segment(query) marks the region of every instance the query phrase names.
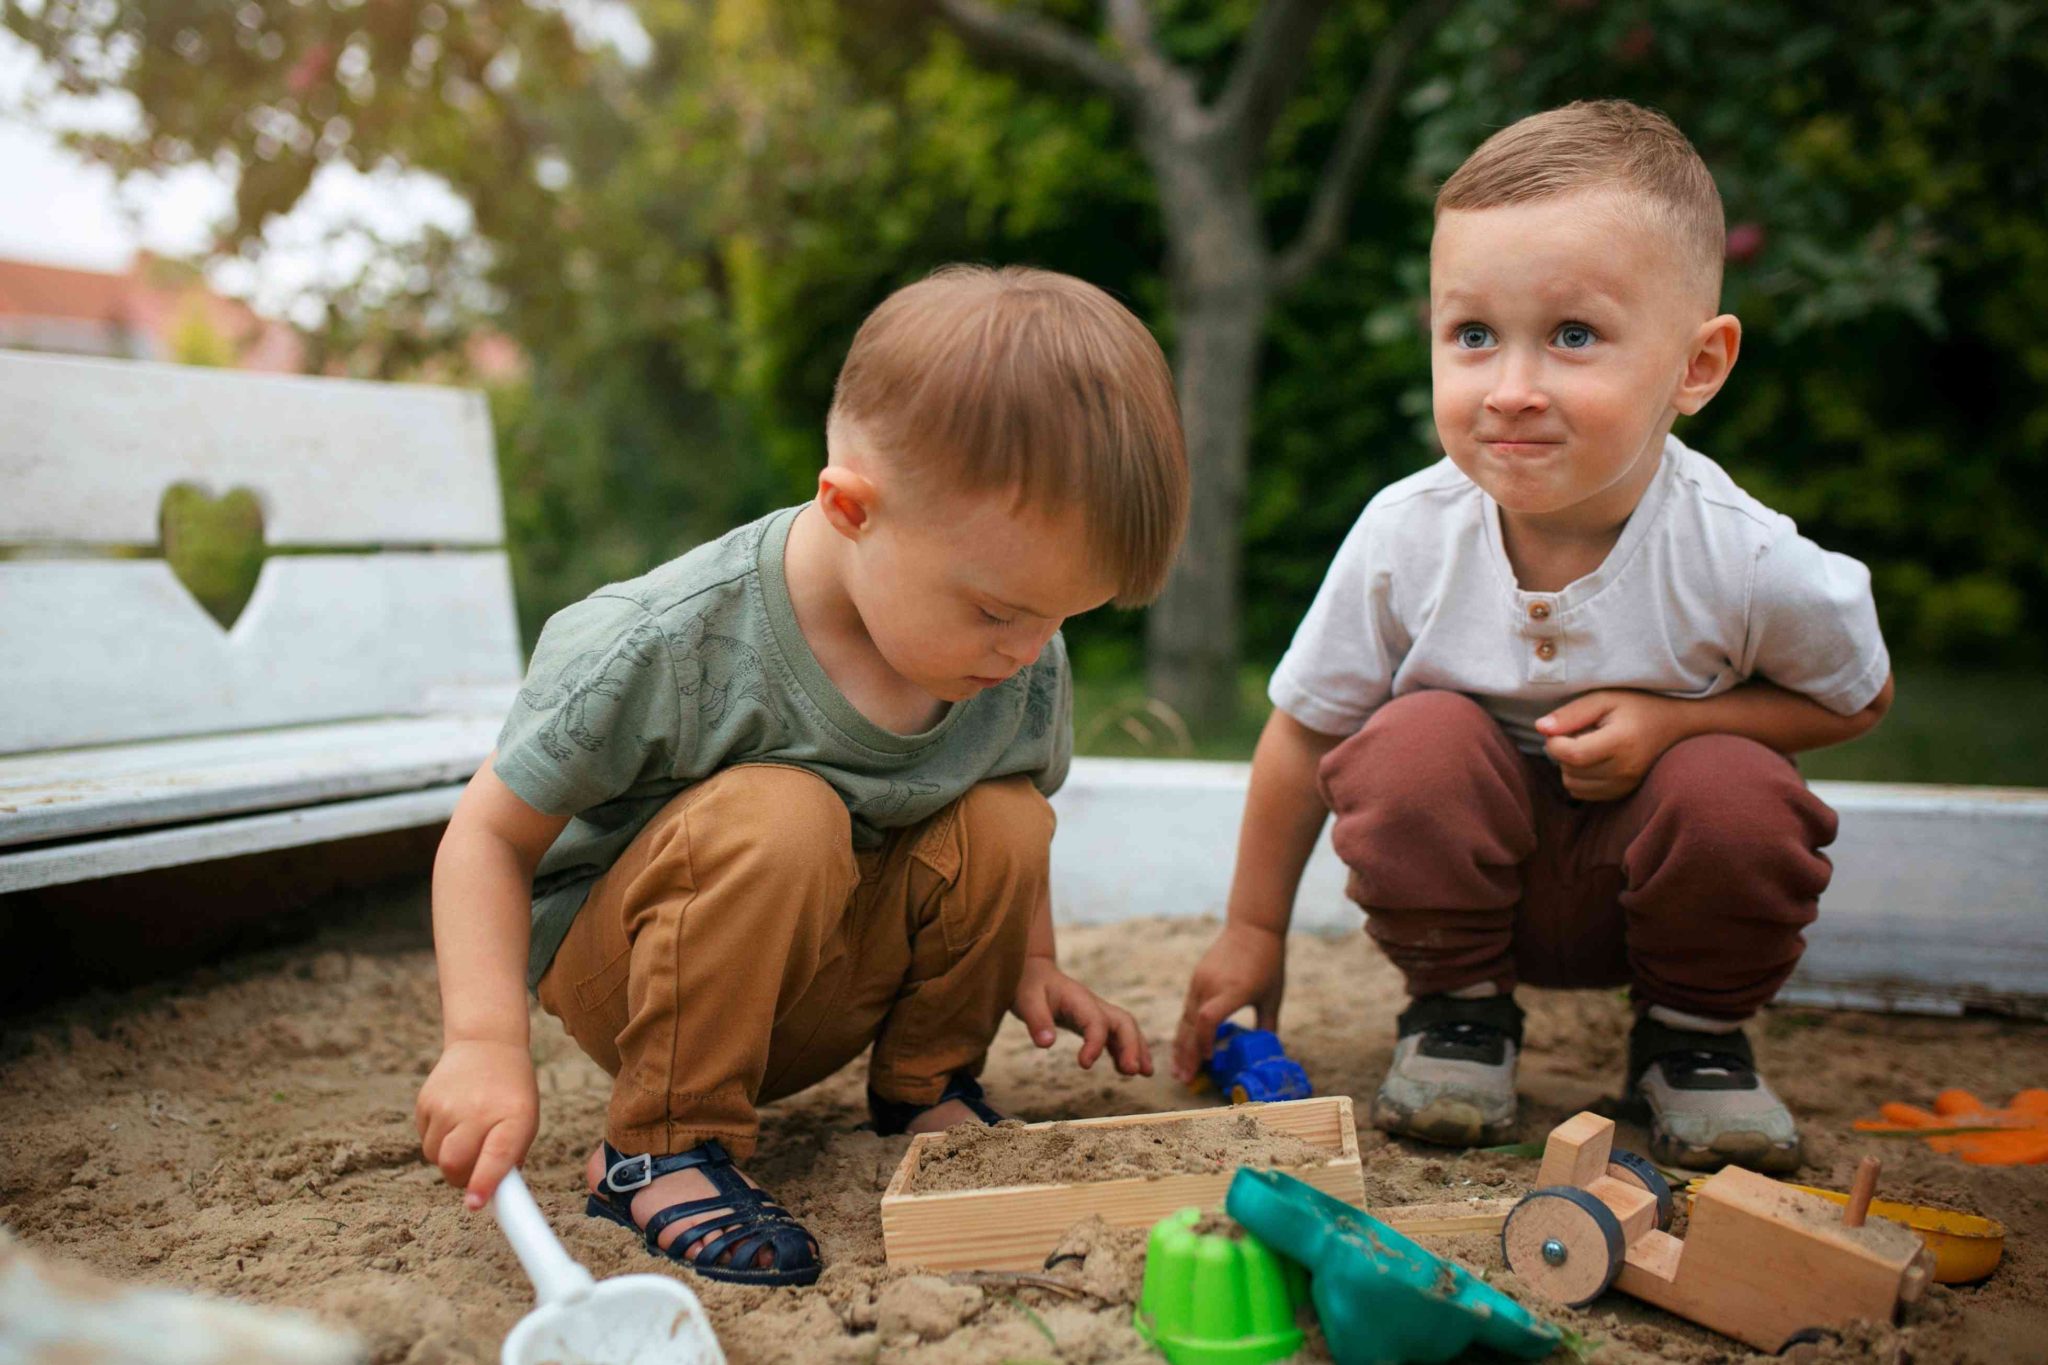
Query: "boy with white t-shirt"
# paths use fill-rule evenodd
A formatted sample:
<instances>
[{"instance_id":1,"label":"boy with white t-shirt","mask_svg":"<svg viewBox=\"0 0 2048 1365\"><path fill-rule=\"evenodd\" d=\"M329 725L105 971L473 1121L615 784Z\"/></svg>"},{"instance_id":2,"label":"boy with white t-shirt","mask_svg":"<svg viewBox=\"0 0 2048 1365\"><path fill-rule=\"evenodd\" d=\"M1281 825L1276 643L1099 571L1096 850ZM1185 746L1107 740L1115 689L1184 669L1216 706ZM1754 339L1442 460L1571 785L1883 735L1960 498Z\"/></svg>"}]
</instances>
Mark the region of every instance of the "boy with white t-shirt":
<instances>
[{"instance_id":1,"label":"boy with white t-shirt","mask_svg":"<svg viewBox=\"0 0 2048 1365\"><path fill-rule=\"evenodd\" d=\"M1724 229L1719 193L1695 150L1666 118L1625 102L1600 100L1534 115L1494 135L1444 184L1430 258L1434 416L1448 459L1379 493L1349 535L1270 685L1275 710L1257 748L1226 927L1195 970L1176 1044L1176 1072L1189 1077L1207 1053L1217 1022L1248 1003L1271 1028L1282 997L1284 937L1300 872L1328 813L1370 934L1406 977L1411 996L1373 1116L1388 1131L1455 1145L1505 1140L1515 1121L1514 1067L1522 1030L1514 986L1631 986L1636 1009L1626 1085L1649 1108L1653 1155L1667 1164L1795 1169L1801 1153L1794 1119L1759 1075L1741 1026L1791 974L1828 876L1835 815L1808 791L1787 755L1857 737L1879 722L1893 690L1864 566L1818 547L1669 431L1716 395L1737 359L1740 322L1718 310Z\"/></svg>"}]
</instances>

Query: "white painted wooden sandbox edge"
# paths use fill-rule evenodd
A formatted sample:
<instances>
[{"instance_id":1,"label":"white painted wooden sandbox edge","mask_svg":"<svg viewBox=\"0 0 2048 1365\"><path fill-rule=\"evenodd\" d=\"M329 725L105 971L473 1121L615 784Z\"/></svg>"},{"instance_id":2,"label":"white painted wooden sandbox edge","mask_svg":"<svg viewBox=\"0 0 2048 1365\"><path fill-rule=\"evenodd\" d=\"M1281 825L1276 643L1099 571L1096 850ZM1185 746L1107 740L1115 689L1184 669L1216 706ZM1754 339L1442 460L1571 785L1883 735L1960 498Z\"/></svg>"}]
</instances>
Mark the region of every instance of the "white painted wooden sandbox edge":
<instances>
[{"instance_id":1,"label":"white painted wooden sandbox edge","mask_svg":"<svg viewBox=\"0 0 2048 1365\"><path fill-rule=\"evenodd\" d=\"M1841 814L1840 836L1829 852L1836 870L1798 972L1780 997L1781 1001L1938 1014L1980 1008L2048 1017L2048 790L1815 782L1814 790ZM1055 913L1066 923L1105 923L1157 915L1222 916L1249 773L1247 764L1196 761L1079 759L1053 804L1061 819L1053 856ZM1362 914L1344 895L1344 872L1324 835L1304 875L1293 924L1298 930L1356 934Z\"/></svg>"},{"instance_id":2,"label":"white painted wooden sandbox edge","mask_svg":"<svg viewBox=\"0 0 2048 1365\"><path fill-rule=\"evenodd\" d=\"M1798 974L1780 997L1787 1002L1932 1013L1981 1008L2048 1017L2048 791L1816 782L1814 789L1842 815L1840 836L1830 852L1837 868ZM1063 923L1106 923L1161 915L1222 916L1249 765L1191 761L1079 759L1054 804L1061 818L1053 857L1055 908ZM447 818L461 789L459 784L129 834L89 844L57 844L0 858L0 893L437 823ZM1343 868L1320 840L1297 898L1296 928L1342 935L1360 930L1361 914L1343 895Z\"/></svg>"}]
</instances>

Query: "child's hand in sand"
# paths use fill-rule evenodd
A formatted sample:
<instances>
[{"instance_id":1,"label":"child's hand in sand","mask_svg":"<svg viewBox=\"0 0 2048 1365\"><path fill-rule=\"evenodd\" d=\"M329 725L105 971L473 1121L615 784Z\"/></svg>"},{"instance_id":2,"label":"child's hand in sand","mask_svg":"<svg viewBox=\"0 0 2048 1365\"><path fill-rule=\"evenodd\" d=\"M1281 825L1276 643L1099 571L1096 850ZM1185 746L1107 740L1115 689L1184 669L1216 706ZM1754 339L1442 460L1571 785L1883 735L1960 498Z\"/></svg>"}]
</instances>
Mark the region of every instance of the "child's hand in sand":
<instances>
[{"instance_id":1,"label":"child's hand in sand","mask_svg":"<svg viewBox=\"0 0 2048 1365\"><path fill-rule=\"evenodd\" d=\"M1148 1045L1134 1017L1128 1011L1103 1001L1084 985L1063 973L1051 958L1034 956L1027 958L1011 1009L1027 1026L1035 1044L1043 1049L1054 1044L1056 1024L1082 1035L1083 1041L1076 1060L1083 1069L1089 1069L1107 1048L1121 1075L1152 1075L1153 1065Z\"/></svg>"},{"instance_id":2,"label":"child's hand in sand","mask_svg":"<svg viewBox=\"0 0 2048 1365\"><path fill-rule=\"evenodd\" d=\"M1185 999L1183 1014L1175 1037L1174 1076L1183 1083L1190 1083L1213 1052L1217 1025L1248 1004L1257 1007L1256 1028L1276 1030L1285 981L1285 936L1254 926L1228 923L1195 968Z\"/></svg>"},{"instance_id":3,"label":"child's hand in sand","mask_svg":"<svg viewBox=\"0 0 2048 1365\"><path fill-rule=\"evenodd\" d=\"M466 1191L465 1204L472 1209L481 1208L504 1175L523 1159L537 1132L538 1098L535 1070L524 1045L480 1041L450 1042L420 1091L414 1112L424 1154L450 1184Z\"/></svg>"}]
</instances>

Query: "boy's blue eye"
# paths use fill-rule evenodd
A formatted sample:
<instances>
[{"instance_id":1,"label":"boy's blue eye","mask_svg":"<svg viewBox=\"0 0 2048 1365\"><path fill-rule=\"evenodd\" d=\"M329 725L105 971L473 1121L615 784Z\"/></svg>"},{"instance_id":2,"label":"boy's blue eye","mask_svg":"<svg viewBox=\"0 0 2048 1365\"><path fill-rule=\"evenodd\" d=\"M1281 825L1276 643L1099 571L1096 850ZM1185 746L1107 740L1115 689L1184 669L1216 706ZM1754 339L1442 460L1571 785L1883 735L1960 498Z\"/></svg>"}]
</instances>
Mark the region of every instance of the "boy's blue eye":
<instances>
[{"instance_id":1,"label":"boy's blue eye","mask_svg":"<svg viewBox=\"0 0 2048 1365\"><path fill-rule=\"evenodd\" d=\"M1556 335L1556 342L1562 349L1583 349L1590 346L1597 339L1591 328L1581 324L1572 323L1561 326Z\"/></svg>"},{"instance_id":2,"label":"boy's blue eye","mask_svg":"<svg viewBox=\"0 0 2048 1365\"><path fill-rule=\"evenodd\" d=\"M1483 349L1493 343L1493 335L1490 329L1483 325L1474 323L1459 325L1454 334L1455 343L1462 349Z\"/></svg>"}]
</instances>

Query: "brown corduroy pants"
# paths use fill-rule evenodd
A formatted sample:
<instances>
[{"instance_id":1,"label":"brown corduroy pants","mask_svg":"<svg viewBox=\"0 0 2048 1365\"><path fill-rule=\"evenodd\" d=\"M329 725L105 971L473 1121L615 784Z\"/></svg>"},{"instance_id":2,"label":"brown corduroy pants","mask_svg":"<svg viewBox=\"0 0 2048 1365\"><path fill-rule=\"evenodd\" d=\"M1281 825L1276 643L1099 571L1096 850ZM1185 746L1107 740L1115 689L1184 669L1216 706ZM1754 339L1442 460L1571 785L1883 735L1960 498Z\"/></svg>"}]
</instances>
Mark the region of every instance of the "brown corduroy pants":
<instances>
[{"instance_id":1,"label":"brown corduroy pants","mask_svg":"<svg viewBox=\"0 0 2048 1365\"><path fill-rule=\"evenodd\" d=\"M886 1099L930 1104L956 1070L978 1071L1022 975L1032 915L1047 891L1053 813L1024 776L982 783L920 825L893 832L877 851L854 850L848 811L834 788L808 770L750 764L725 770L679 794L646 826L590 893L538 988L540 1003L614 1080L606 1138L624 1153L671 1154L715 1137L744 1161L758 1140L756 1107L825 1078L873 1044L868 1083Z\"/></svg>"},{"instance_id":2,"label":"brown corduroy pants","mask_svg":"<svg viewBox=\"0 0 2048 1365\"><path fill-rule=\"evenodd\" d=\"M1658 1005L1715 1018L1744 1018L1772 998L1796 965L1832 867L1820 851L1836 836L1837 817L1806 786L1789 759L1753 741L1725 734L1690 738L1668 749L1633 793L1615 802L1577 802L1567 795L1554 762L1521 752L1479 704L1460 694L1426 690L1390 702L1325 757L1318 776L1335 818L1334 847L1350 871L1348 893L1367 913L1367 931L1419 996L1478 985L1630 986L1639 1007Z\"/></svg>"}]
</instances>

